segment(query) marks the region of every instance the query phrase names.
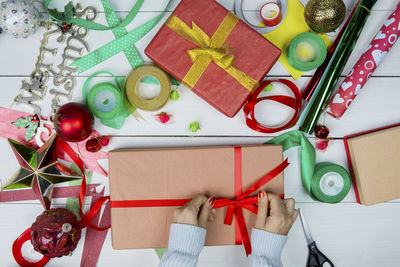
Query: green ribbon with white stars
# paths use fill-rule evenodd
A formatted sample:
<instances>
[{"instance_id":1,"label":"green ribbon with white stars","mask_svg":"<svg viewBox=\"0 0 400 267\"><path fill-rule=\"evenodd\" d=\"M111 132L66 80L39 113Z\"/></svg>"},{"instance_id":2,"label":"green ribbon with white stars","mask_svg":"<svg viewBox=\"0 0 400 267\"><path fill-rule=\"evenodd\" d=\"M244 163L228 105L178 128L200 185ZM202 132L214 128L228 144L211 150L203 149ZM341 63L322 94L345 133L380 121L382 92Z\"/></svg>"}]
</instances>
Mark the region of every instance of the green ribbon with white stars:
<instances>
[{"instance_id":1,"label":"green ribbon with white stars","mask_svg":"<svg viewBox=\"0 0 400 267\"><path fill-rule=\"evenodd\" d=\"M143 59L134 44L145 36L160 20L163 16L164 12L153 19L132 31L128 32L122 25L126 19L122 22L120 21L115 12L107 1L102 0L102 5L103 5L107 21L116 39L88 54L71 64L71 66L78 66L79 68L78 73L81 73L99 64L117 54L123 52L128 61L133 68L143 64ZM129 14L130 16L130 20L131 22L138 12L144 0L138 0L137 2ZM165 8L166 10L171 1L169 0ZM133 9L136 12L132 12Z\"/></svg>"}]
</instances>

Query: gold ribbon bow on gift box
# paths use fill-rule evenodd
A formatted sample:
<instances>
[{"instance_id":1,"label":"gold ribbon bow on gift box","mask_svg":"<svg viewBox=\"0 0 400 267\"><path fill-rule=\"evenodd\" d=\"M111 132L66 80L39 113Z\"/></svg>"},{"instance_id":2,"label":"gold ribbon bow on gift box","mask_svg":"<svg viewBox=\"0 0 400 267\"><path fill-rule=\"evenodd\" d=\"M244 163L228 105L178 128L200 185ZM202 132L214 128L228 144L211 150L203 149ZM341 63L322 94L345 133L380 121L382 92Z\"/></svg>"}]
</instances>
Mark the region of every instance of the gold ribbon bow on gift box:
<instances>
[{"instance_id":1,"label":"gold ribbon bow on gift box","mask_svg":"<svg viewBox=\"0 0 400 267\"><path fill-rule=\"evenodd\" d=\"M240 19L231 13L228 13L212 37L210 38L199 26L192 22L192 29L181 20L173 14L168 19L164 24L187 40L200 47L193 49L187 51L189 57L194 63L182 81L192 89L212 61L220 67L222 68L247 89L251 91L258 86L258 82L233 66L234 56L231 49L229 49L227 44L223 44Z\"/></svg>"}]
</instances>

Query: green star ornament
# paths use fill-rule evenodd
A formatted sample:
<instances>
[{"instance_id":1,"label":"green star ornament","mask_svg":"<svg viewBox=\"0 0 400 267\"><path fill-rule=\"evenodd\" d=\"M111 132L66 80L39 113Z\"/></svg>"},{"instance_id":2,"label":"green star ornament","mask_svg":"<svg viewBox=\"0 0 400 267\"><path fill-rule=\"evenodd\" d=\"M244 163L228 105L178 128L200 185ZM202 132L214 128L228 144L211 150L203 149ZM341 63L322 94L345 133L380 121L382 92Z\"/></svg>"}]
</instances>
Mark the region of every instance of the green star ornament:
<instances>
[{"instance_id":1,"label":"green star ornament","mask_svg":"<svg viewBox=\"0 0 400 267\"><path fill-rule=\"evenodd\" d=\"M56 135L53 135L44 145L37 150L22 144L12 139L8 139L10 145L14 152L21 167L7 183L5 184L4 189L27 187L31 187L38 197L46 210L50 208L54 184L65 182L82 178L82 176L74 173L57 161L55 150L56 146Z\"/></svg>"}]
</instances>

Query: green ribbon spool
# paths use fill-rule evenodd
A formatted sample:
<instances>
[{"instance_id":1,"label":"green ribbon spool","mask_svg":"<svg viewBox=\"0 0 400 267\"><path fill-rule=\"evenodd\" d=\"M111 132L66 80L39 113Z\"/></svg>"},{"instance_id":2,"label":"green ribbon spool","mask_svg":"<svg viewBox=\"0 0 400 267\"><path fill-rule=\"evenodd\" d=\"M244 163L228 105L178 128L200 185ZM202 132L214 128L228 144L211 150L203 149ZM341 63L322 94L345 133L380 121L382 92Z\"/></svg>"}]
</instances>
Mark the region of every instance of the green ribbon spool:
<instances>
[{"instance_id":1,"label":"green ribbon spool","mask_svg":"<svg viewBox=\"0 0 400 267\"><path fill-rule=\"evenodd\" d=\"M314 148L307 138L299 131L295 130L274 138L265 143L268 144L273 144L282 145L284 151L297 146L301 146L300 156L301 174L303 187L312 199L327 203L337 203L343 200L350 190L351 185L351 181L349 173L342 166L328 162L324 162L316 164L316 153Z\"/></svg>"},{"instance_id":2,"label":"green ribbon spool","mask_svg":"<svg viewBox=\"0 0 400 267\"><path fill-rule=\"evenodd\" d=\"M294 68L300 71L309 71L315 69L321 65L324 61L326 57L327 53L327 49L323 39L316 34L310 32L306 32L298 35L293 39L288 47L287 52L287 58L290 65ZM298 57L298 53L297 49L301 43L309 44L312 48L314 52L314 57L312 61L301 61Z\"/></svg>"},{"instance_id":3,"label":"green ribbon spool","mask_svg":"<svg viewBox=\"0 0 400 267\"><path fill-rule=\"evenodd\" d=\"M339 165L333 163L327 162L322 162L315 165L315 167L311 182L311 190L312 196L316 199L323 202L330 203L337 203L341 201L345 198L349 191L351 186L350 176L346 169Z\"/></svg>"},{"instance_id":4,"label":"green ribbon spool","mask_svg":"<svg viewBox=\"0 0 400 267\"><path fill-rule=\"evenodd\" d=\"M123 125L126 119L136 108L125 99L124 84L124 79L119 79L113 74L107 71L100 71L91 75L85 82L83 86L82 93L83 99L87 104L93 115L100 119L103 124L116 129L120 129ZM88 92L89 83L93 80L91 79L101 74L106 74L114 77L115 85L108 82L104 82L96 84Z\"/></svg>"}]
</instances>

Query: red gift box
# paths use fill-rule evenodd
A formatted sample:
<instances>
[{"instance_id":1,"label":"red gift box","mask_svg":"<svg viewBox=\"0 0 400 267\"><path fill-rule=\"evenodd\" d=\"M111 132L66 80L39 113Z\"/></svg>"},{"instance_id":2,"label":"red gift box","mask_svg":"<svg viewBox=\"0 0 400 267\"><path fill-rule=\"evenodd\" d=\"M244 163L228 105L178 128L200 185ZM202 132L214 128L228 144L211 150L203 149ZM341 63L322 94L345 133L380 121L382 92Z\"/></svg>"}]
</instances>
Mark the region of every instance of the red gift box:
<instances>
[{"instance_id":1,"label":"red gift box","mask_svg":"<svg viewBox=\"0 0 400 267\"><path fill-rule=\"evenodd\" d=\"M278 59L281 53L280 49L276 47L219 4L213 0L182 0L165 24L161 28L145 50L147 56L178 80L189 86L196 93L217 109L229 117L233 117L243 106L252 92L264 78L268 72ZM186 34L179 33L176 29L186 28L189 32L199 30L203 33L199 35L206 39L210 39L211 44L202 45L203 41L197 43L190 41ZM193 71L194 65L198 64L197 60L205 62L204 55L210 59L208 64L202 64L205 66L199 74L195 71L197 78L188 80L188 73ZM225 30L225 36L219 45L212 44L218 38ZM232 66L239 74L235 77L228 71ZM227 61L234 59L229 67L224 66ZM195 53L191 58L188 54L192 52L200 53L199 58ZM255 82L250 84L242 81L247 79ZM176 21L182 24L172 28L171 25L177 25ZM225 61L218 63L218 56ZM217 53L216 57L211 56Z\"/></svg>"}]
</instances>

